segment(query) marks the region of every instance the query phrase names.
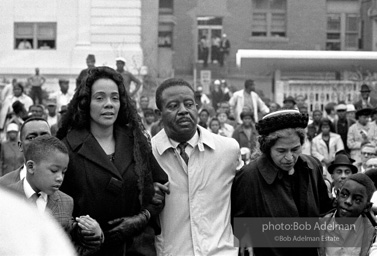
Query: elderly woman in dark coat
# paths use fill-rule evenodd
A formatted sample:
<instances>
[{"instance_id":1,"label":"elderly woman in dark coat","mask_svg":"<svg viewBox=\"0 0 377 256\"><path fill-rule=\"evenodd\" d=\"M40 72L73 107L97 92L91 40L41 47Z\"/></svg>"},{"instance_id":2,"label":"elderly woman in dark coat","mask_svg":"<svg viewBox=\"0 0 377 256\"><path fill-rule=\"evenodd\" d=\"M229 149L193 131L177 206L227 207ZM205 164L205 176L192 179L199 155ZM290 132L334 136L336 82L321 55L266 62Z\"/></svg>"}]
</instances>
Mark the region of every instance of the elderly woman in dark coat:
<instances>
[{"instance_id":1,"label":"elderly woman in dark coat","mask_svg":"<svg viewBox=\"0 0 377 256\"><path fill-rule=\"evenodd\" d=\"M167 183L167 175L160 167L153 156L150 145L135 108L129 96L125 90L122 77L113 69L106 67L96 67L89 70L88 75L81 83L68 106L68 112L63 116L62 125L56 136L64 141L69 151L70 162L61 189L74 198L74 216L89 215L98 221L105 235L105 241L98 255L130 255L129 250L132 246L133 239L145 229L150 219L158 215L163 206L163 198L154 196L154 189L153 180L162 184ZM153 235L149 244L153 246Z\"/></svg>"},{"instance_id":2,"label":"elderly woman in dark coat","mask_svg":"<svg viewBox=\"0 0 377 256\"><path fill-rule=\"evenodd\" d=\"M232 189L232 217L239 217L316 217L330 209L332 205L327 193L326 186L322 177L322 167L318 160L310 156L301 154L301 148L304 142L305 136L304 128L307 126L308 116L301 114L296 110L281 110L265 116L257 125L257 129L260 135L259 141L262 154L257 160L242 168L235 178ZM317 248L253 248L254 255L306 255L317 255Z\"/></svg>"}]
</instances>

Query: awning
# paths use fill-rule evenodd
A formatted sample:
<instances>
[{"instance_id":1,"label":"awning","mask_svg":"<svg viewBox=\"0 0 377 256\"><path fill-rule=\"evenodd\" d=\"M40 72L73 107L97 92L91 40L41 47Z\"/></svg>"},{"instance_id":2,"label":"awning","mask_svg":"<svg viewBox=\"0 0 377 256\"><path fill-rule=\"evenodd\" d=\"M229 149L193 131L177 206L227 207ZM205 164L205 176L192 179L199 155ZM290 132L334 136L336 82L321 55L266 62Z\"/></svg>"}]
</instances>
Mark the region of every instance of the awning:
<instances>
[{"instance_id":1,"label":"awning","mask_svg":"<svg viewBox=\"0 0 377 256\"><path fill-rule=\"evenodd\" d=\"M271 73L276 70L285 71L331 72L338 71L364 71L377 72L377 52L365 51L312 51L290 50L251 50L241 49L237 51L236 57L237 65L242 71L263 74Z\"/></svg>"}]
</instances>

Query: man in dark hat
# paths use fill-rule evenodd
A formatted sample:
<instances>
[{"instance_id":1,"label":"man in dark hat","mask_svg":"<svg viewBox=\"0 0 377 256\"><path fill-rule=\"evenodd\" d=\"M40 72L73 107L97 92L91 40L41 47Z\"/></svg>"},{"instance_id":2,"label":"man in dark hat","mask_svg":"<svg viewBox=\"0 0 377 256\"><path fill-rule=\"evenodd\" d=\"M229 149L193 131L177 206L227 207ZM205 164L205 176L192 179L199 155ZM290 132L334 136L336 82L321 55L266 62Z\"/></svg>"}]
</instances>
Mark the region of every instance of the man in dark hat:
<instances>
[{"instance_id":1,"label":"man in dark hat","mask_svg":"<svg viewBox=\"0 0 377 256\"><path fill-rule=\"evenodd\" d=\"M355 123L352 119L347 118L347 108L346 104L342 103L339 103L335 108L338 118L334 121L334 125L335 133L339 134L341 136L346 152L349 153L349 150L347 144L347 137L349 128Z\"/></svg>"},{"instance_id":2,"label":"man in dark hat","mask_svg":"<svg viewBox=\"0 0 377 256\"><path fill-rule=\"evenodd\" d=\"M370 108L364 108L366 109L361 109L356 112L356 118L357 122L350 127L347 136L347 145L350 151L351 158L355 160L358 165L361 161L361 152L360 154L361 145L365 143L370 142L370 138L368 134L371 129L372 125L369 121L371 110Z\"/></svg>"},{"instance_id":3,"label":"man in dark hat","mask_svg":"<svg viewBox=\"0 0 377 256\"><path fill-rule=\"evenodd\" d=\"M283 104L283 108L286 109L295 109L296 102L294 98L292 96L288 96L288 97L284 99Z\"/></svg>"},{"instance_id":4,"label":"man in dark hat","mask_svg":"<svg viewBox=\"0 0 377 256\"><path fill-rule=\"evenodd\" d=\"M351 176L350 175L358 172L358 170L356 166L352 164L353 159L351 159L345 154L337 154L334 161L331 164L328 168L328 171L331 175L332 180L333 178L332 189L332 195L335 199L339 190L344 183L347 177Z\"/></svg>"},{"instance_id":5,"label":"man in dark hat","mask_svg":"<svg viewBox=\"0 0 377 256\"><path fill-rule=\"evenodd\" d=\"M365 108L373 108L377 107L377 99L370 97L370 93L371 91L368 85L364 84L362 85L361 86L360 92L361 98L362 99L353 104L355 105L356 110L359 110Z\"/></svg>"},{"instance_id":6,"label":"man in dark hat","mask_svg":"<svg viewBox=\"0 0 377 256\"><path fill-rule=\"evenodd\" d=\"M77 79L76 80L76 88L78 87L83 79L87 74L89 69L95 67L95 61L96 63L95 56L96 55L90 54L89 53L86 60L87 68L82 70L79 75Z\"/></svg>"}]
</instances>

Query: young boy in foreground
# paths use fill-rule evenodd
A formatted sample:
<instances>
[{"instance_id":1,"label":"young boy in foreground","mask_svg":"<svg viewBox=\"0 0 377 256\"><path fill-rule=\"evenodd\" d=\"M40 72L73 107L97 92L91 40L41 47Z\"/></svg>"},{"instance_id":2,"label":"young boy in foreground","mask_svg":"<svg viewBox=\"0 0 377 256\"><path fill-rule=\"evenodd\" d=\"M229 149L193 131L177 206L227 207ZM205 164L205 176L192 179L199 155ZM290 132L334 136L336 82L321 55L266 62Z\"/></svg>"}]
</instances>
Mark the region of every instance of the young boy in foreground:
<instances>
[{"instance_id":1,"label":"young boy in foreground","mask_svg":"<svg viewBox=\"0 0 377 256\"><path fill-rule=\"evenodd\" d=\"M98 250L103 239L102 231L98 223L93 219L88 216L82 216L77 219L75 224L72 217L73 205L73 199L69 196L59 190L64 178L65 173L69 162L68 150L62 142L56 138L48 135L38 137L31 141L28 147L24 153L27 170L26 178L8 187L17 191L29 201L35 204L39 211L44 212L49 212L59 223L64 229L70 237L80 255L88 255Z\"/></svg>"},{"instance_id":2,"label":"young boy in foreground","mask_svg":"<svg viewBox=\"0 0 377 256\"><path fill-rule=\"evenodd\" d=\"M321 218L321 223L325 222L330 227L336 228L327 228L322 235L323 247L320 248L320 255L328 255L326 256L339 255L355 256L358 255L377 255L377 244L374 243L376 232L372 223L369 218L370 217L374 219L374 215L370 215L370 211L372 204L370 200L375 189L373 181L366 175L362 173L357 173L349 176L341 188L336 199L336 209L326 215L325 217Z\"/></svg>"}]
</instances>

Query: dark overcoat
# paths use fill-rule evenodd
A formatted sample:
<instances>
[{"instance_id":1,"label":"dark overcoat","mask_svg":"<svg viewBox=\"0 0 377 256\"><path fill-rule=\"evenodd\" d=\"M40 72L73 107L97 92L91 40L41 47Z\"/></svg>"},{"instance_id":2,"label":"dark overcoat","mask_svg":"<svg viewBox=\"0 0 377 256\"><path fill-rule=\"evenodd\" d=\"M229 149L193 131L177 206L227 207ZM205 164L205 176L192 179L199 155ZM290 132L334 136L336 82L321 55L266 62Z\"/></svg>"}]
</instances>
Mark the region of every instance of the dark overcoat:
<instances>
[{"instance_id":1,"label":"dark overcoat","mask_svg":"<svg viewBox=\"0 0 377 256\"><path fill-rule=\"evenodd\" d=\"M163 171L151 153L149 157L152 171L145 177L141 177L135 170L136 163L134 157L134 140L132 130L126 127L116 127L114 132L116 143L114 159L112 163L93 135L87 130L71 130L63 140L68 148L70 161L61 190L74 198L74 207L73 216L89 215L93 218L97 220L105 234L110 229L108 221L123 217L136 215L149 204L154 195L153 180L164 184L168 179L166 173ZM105 235L105 244L97 255L124 255L125 246L114 246L107 240ZM144 191L142 196L139 189L141 183ZM139 201L143 198L143 206Z\"/></svg>"},{"instance_id":2,"label":"dark overcoat","mask_svg":"<svg viewBox=\"0 0 377 256\"><path fill-rule=\"evenodd\" d=\"M289 178L286 171L282 171L274 164L270 158L263 154L260 158L241 169L237 174L233 183L232 192L232 217L319 217L320 213L324 213L331 209L332 205L332 201L328 196L327 189L322 176L322 167L318 160L313 157L305 155L300 155L294 167L295 173ZM317 250L314 248L295 249L289 248L254 248L255 255L317 255ZM292 188L291 189L286 186L286 179L291 179Z\"/></svg>"}]
</instances>

